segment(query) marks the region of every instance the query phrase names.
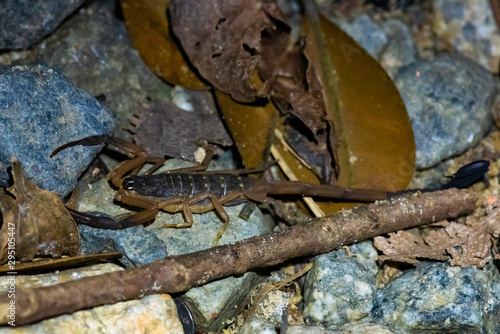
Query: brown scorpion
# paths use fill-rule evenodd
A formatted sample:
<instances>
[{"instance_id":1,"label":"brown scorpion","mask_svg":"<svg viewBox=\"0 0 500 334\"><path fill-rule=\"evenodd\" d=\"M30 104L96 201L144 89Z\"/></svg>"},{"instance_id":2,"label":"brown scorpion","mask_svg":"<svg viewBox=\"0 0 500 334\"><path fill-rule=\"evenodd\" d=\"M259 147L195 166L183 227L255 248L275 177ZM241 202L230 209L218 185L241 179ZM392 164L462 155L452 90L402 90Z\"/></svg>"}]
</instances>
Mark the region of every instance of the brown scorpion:
<instances>
[{"instance_id":1,"label":"brown scorpion","mask_svg":"<svg viewBox=\"0 0 500 334\"><path fill-rule=\"evenodd\" d=\"M242 176L242 171L205 172L214 152L205 148L207 153L201 165L174 170L159 174L150 174L165 162L165 158L150 157L143 148L125 140L105 135L87 137L64 145L51 152L51 157L69 147L80 145L93 146L105 143L113 145L131 154L134 158L122 162L112 170L109 176L113 185L119 189L115 197L117 202L143 209L141 212L119 219L97 216L69 209L77 221L95 227L111 229L122 229L143 224L152 220L157 216L160 210L171 213L182 212L185 220L184 224L168 225L164 227L190 227L193 223L192 213L204 213L215 209L223 223L213 244L216 244L229 224L229 217L223 207L225 205L234 205L249 200L257 202L264 202L274 195L297 195L369 202L387 198L387 192L379 190L359 189L349 189L334 185L313 184L296 181L268 181ZM154 163L153 167L141 176L135 174L147 163Z\"/></svg>"}]
</instances>

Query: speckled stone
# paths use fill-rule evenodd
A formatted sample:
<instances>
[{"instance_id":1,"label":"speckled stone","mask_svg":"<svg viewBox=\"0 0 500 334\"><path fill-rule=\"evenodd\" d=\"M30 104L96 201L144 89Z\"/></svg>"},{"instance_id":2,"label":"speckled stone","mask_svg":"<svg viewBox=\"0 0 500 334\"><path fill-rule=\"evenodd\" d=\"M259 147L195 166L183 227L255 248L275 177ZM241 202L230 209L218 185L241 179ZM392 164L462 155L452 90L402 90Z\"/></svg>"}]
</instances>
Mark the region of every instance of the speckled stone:
<instances>
[{"instance_id":1,"label":"speckled stone","mask_svg":"<svg viewBox=\"0 0 500 334\"><path fill-rule=\"evenodd\" d=\"M384 27L365 13L350 20L344 19L334 19L334 22L337 24L358 43L371 55L376 59L379 59L385 45L387 44L388 40Z\"/></svg>"},{"instance_id":2,"label":"speckled stone","mask_svg":"<svg viewBox=\"0 0 500 334\"><path fill-rule=\"evenodd\" d=\"M488 0L436 0L431 2L434 14L433 19L433 30L437 43L437 49L442 52L457 52L473 60L492 72L497 73L499 68L500 52L500 33L493 16Z\"/></svg>"},{"instance_id":3,"label":"speckled stone","mask_svg":"<svg viewBox=\"0 0 500 334\"><path fill-rule=\"evenodd\" d=\"M314 265L307 275L304 291L304 318L314 324L320 324L329 329L335 329L347 323L361 319L369 314L374 304L376 295L375 277L377 272L375 261L377 253L369 241L350 247L351 252L356 255L349 257L344 249L317 256L314 261Z\"/></svg>"},{"instance_id":4,"label":"speckled stone","mask_svg":"<svg viewBox=\"0 0 500 334\"><path fill-rule=\"evenodd\" d=\"M79 334L102 333L183 333L182 325L177 316L177 312L173 299L168 295L152 295L140 299L97 307L89 310L79 311L69 315L63 315L26 326L17 326L13 328L1 328L0 333L15 334L35 334L72 333ZM33 275L16 275L16 287L36 287L47 286L65 282L76 279L122 270L119 266L108 263L47 274ZM8 276L0 277L0 293L8 290Z\"/></svg>"},{"instance_id":5,"label":"speckled stone","mask_svg":"<svg viewBox=\"0 0 500 334\"><path fill-rule=\"evenodd\" d=\"M382 52L378 59L381 65L392 79L395 78L400 68L415 61L417 52L416 48L410 29L407 24L400 20L396 19L391 19L383 23L384 30L387 36L388 43L384 47Z\"/></svg>"},{"instance_id":6,"label":"speckled stone","mask_svg":"<svg viewBox=\"0 0 500 334\"><path fill-rule=\"evenodd\" d=\"M391 334L395 333L375 323L368 317L356 322L351 324L347 324L343 326L337 330L329 330L322 326L292 326L288 327L286 334Z\"/></svg>"},{"instance_id":7,"label":"speckled stone","mask_svg":"<svg viewBox=\"0 0 500 334\"><path fill-rule=\"evenodd\" d=\"M44 189L57 192L61 196L68 194L76 184L76 179L92 160L100 147L85 150L80 147L67 149L51 159L49 155L56 148L77 138L100 134L112 134L115 124L115 118L112 112L101 105L84 91L74 85L58 72L45 66L0 66L0 185L4 186L8 185L7 167L11 165L11 157L16 155L29 179Z\"/></svg>"},{"instance_id":8,"label":"speckled stone","mask_svg":"<svg viewBox=\"0 0 500 334\"><path fill-rule=\"evenodd\" d=\"M378 291L376 303L372 313L377 322L398 331L405 331L409 333L419 333L423 331L431 333L498 333L500 329L500 325L498 321L500 314L500 275L495 265L489 264L485 270L480 270L475 267L461 269L457 267L450 267L448 263L422 263L415 269L409 271L386 287Z\"/></svg>"},{"instance_id":9,"label":"speckled stone","mask_svg":"<svg viewBox=\"0 0 500 334\"><path fill-rule=\"evenodd\" d=\"M56 29L59 24L70 14L80 6L86 0L3 0L0 9L0 49L15 49L28 48Z\"/></svg>"},{"instance_id":10,"label":"speckled stone","mask_svg":"<svg viewBox=\"0 0 500 334\"><path fill-rule=\"evenodd\" d=\"M289 292L278 290L272 290L264 296L258 305L254 306L254 313L252 314L253 318L258 318L262 320L267 323L272 324L276 328L280 328L282 321L283 313L291 304L295 296L296 296L294 292Z\"/></svg>"},{"instance_id":11,"label":"speckled stone","mask_svg":"<svg viewBox=\"0 0 500 334\"><path fill-rule=\"evenodd\" d=\"M93 254L105 251L117 251L127 255L119 260L127 267L133 267L150 263L167 256L168 254L165 244L153 233L147 230L141 225L122 230L110 230L95 228L81 224L78 226L81 238L81 244L78 255Z\"/></svg>"},{"instance_id":12,"label":"speckled stone","mask_svg":"<svg viewBox=\"0 0 500 334\"><path fill-rule=\"evenodd\" d=\"M100 0L88 7L80 10L72 19L64 23L55 33L38 45L35 51L37 62L50 65L57 69L77 85L94 96L102 95L104 104L117 114L118 124L115 135L129 140L131 134L125 129L130 128L130 118L149 98L160 100L170 101L171 88L152 73L143 62L138 53L133 47L128 35L124 22L119 20L115 14L114 1Z\"/></svg>"},{"instance_id":13,"label":"speckled stone","mask_svg":"<svg viewBox=\"0 0 500 334\"><path fill-rule=\"evenodd\" d=\"M252 320L246 321L244 325L238 329L237 333L240 334L276 334L277 332L275 327L274 324L273 324L262 319L257 318L253 318Z\"/></svg>"},{"instance_id":14,"label":"speckled stone","mask_svg":"<svg viewBox=\"0 0 500 334\"><path fill-rule=\"evenodd\" d=\"M477 144L492 126L490 111L491 100L497 92L496 84L490 73L468 59L444 55L430 61L418 61L400 69L395 82L407 108L414 132L416 145L416 167L421 169L430 167L449 157L459 154L468 148Z\"/></svg>"}]
</instances>

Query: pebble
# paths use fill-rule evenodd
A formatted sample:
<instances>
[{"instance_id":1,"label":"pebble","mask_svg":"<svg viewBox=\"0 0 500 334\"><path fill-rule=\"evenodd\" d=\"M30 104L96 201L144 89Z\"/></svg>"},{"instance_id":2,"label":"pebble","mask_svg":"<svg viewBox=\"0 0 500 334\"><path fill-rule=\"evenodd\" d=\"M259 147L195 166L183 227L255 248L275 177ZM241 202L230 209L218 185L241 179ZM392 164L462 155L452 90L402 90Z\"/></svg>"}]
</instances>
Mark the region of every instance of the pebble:
<instances>
[{"instance_id":1,"label":"pebble","mask_svg":"<svg viewBox=\"0 0 500 334\"><path fill-rule=\"evenodd\" d=\"M440 333L496 333L498 329L498 321L500 314L500 275L497 267L492 262L483 270L473 267L467 268L451 267L447 261L443 263L420 263L415 270L408 270L405 274L378 291L375 305L372 314L379 324L388 326L394 330L415 333L426 331Z\"/></svg>"},{"instance_id":2,"label":"pebble","mask_svg":"<svg viewBox=\"0 0 500 334\"><path fill-rule=\"evenodd\" d=\"M355 255L349 256L344 249L317 256L314 261L313 267L307 275L304 291L304 319L313 324L319 324L329 329L336 329L346 324L363 318L370 313L374 305L376 294L375 278L377 271L376 261L377 253L370 242L358 244L349 248Z\"/></svg>"},{"instance_id":3,"label":"pebble","mask_svg":"<svg viewBox=\"0 0 500 334\"><path fill-rule=\"evenodd\" d=\"M77 178L97 154L99 147L85 149L78 147L65 150L53 158L49 158L52 151L64 144L90 135L111 134L115 126L115 118L112 112L98 103L94 98L81 89L75 86L56 70L42 65L34 66L0 66L0 73L0 152L0 186L7 186L9 178L7 169L11 164L11 159L14 155L21 163L24 171L30 180L44 189L57 192L62 198L74 189Z\"/></svg>"},{"instance_id":4,"label":"pebble","mask_svg":"<svg viewBox=\"0 0 500 334\"><path fill-rule=\"evenodd\" d=\"M474 61L493 73L497 73L499 69L500 53L500 32L495 20L488 0L436 0L431 2L435 14L433 17L433 31L435 35L436 45L437 52L459 53Z\"/></svg>"},{"instance_id":5,"label":"pebble","mask_svg":"<svg viewBox=\"0 0 500 334\"><path fill-rule=\"evenodd\" d=\"M86 0L45 0L41 1L11 0L6 1L2 1L0 8L1 26L0 31L0 49L23 49L28 48L56 29L64 19L79 7Z\"/></svg>"},{"instance_id":6,"label":"pebble","mask_svg":"<svg viewBox=\"0 0 500 334\"><path fill-rule=\"evenodd\" d=\"M490 113L490 107L493 99L497 93L497 87L495 81L490 73L468 59L448 55L444 55L429 61L417 61L400 69L395 83L403 99L412 123L416 145L416 165L417 169L429 168L450 157L461 153L468 148L477 144L489 130L492 125Z\"/></svg>"}]
</instances>

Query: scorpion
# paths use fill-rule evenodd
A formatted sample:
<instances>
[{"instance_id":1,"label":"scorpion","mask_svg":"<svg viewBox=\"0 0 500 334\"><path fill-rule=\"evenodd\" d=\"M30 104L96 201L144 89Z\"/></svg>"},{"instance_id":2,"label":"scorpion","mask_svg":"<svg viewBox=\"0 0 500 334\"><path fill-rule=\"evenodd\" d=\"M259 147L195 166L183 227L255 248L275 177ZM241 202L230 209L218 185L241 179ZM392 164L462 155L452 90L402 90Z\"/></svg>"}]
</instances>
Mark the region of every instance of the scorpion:
<instances>
[{"instance_id":1,"label":"scorpion","mask_svg":"<svg viewBox=\"0 0 500 334\"><path fill-rule=\"evenodd\" d=\"M200 165L172 170L158 174L151 174L166 161L164 158L152 157L141 147L125 140L106 135L96 135L68 143L54 150L50 156L51 158L64 149L75 146L96 146L102 144L110 144L127 152L132 158L118 164L109 174L110 181L118 190L115 196L117 202L144 210L120 219L83 213L70 208L68 210L78 222L95 227L110 229L122 229L147 223L155 219L160 210L171 213L183 212L184 222L179 224L168 224L162 227L189 228L193 223L193 213L198 214L215 210L223 223L213 242L213 247L217 244L227 227L230 219L223 206L239 204L246 201L266 202L272 198L268 196L291 195L306 196L365 202L387 199L393 194L382 190L364 189L348 189L337 185L315 184L296 181L268 181L240 175L249 174L247 170L207 172L206 169L214 154L206 145L202 145L206 152L205 157ZM155 164L142 175L136 175L147 162Z\"/></svg>"}]
</instances>

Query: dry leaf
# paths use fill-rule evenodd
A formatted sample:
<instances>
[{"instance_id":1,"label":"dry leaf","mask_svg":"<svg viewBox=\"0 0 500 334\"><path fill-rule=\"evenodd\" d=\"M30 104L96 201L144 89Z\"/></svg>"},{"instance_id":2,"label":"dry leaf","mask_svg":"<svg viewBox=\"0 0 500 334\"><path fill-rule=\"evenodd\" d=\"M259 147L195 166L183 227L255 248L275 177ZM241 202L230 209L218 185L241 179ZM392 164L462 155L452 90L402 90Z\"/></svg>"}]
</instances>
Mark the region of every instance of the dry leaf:
<instances>
[{"instance_id":1,"label":"dry leaf","mask_svg":"<svg viewBox=\"0 0 500 334\"><path fill-rule=\"evenodd\" d=\"M10 194L0 190L0 208L3 224L0 233L2 235L0 247L0 263L5 263L8 259L6 250L10 247L5 236L15 238L15 257L21 261L31 261L36 255L43 256L59 257L63 254L75 255L79 248L79 232L75 222L64 206L61 200L55 193L40 189L26 178L19 161L13 160L12 173L14 182L13 186L7 189Z\"/></svg>"},{"instance_id":2,"label":"dry leaf","mask_svg":"<svg viewBox=\"0 0 500 334\"><path fill-rule=\"evenodd\" d=\"M171 37L166 13L170 0L122 0L122 11L127 28L134 45L143 60L150 69L169 83L182 86L188 89L197 89L206 88L206 86L191 69L178 47Z\"/></svg>"},{"instance_id":3,"label":"dry leaf","mask_svg":"<svg viewBox=\"0 0 500 334\"><path fill-rule=\"evenodd\" d=\"M136 126L131 130L136 133L134 137L136 144L147 150L150 155L163 157L164 155L196 162L194 154L199 147L196 143L200 138L211 143L227 146L232 145L232 141L219 116L209 92L186 92L187 96L186 102L192 106L192 110L184 110L171 103L152 101L144 105L133 122Z\"/></svg>"},{"instance_id":4,"label":"dry leaf","mask_svg":"<svg viewBox=\"0 0 500 334\"><path fill-rule=\"evenodd\" d=\"M439 260L446 260L450 257L446 254L445 248L436 247L435 248L425 242L421 237L406 231L398 231L393 233L389 233L389 238L381 237L377 237L374 239L375 247L382 251L385 255L379 256L379 260L387 261L387 260L410 263L417 263L419 258Z\"/></svg>"},{"instance_id":5,"label":"dry leaf","mask_svg":"<svg viewBox=\"0 0 500 334\"><path fill-rule=\"evenodd\" d=\"M431 226L432 230L428 231L427 235L417 235L404 231L389 234L389 238L381 237L375 237L375 246L385 254L378 259L412 263L418 262L417 258L440 260L451 259L450 264L462 267L469 267L474 265L481 269L492 259L491 247L495 244L494 239L498 239L500 230L500 208L495 207L488 210L488 215L479 219L469 217L465 225L452 222L440 222Z\"/></svg>"},{"instance_id":6,"label":"dry leaf","mask_svg":"<svg viewBox=\"0 0 500 334\"><path fill-rule=\"evenodd\" d=\"M246 0L233 0L193 1L173 0L169 6L172 28L192 64L197 68L200 74L216 88L229 94L236 100L242 102L253 102L258 97L267 97L269 93L271 80L266 82L262 87L258 87L259 82L256 78L255 68L259 59L260 43L262 30L275 27L270 17L280 16L278 10L266 1Z\"/></svg>"},{"instance_id":7,"label":"dry leaf","mask_svg":"<svg viewBox=\"0 0 500 334\"><path fill-rule=\"evenodd\" d=\"M256 168L261 167L265 164L269 151L273 133L277 117L277 110L270 102L262 106L256 106L237 103L226 94L220 91L216 90L216 95L219 106L225 122L235 142L245 167L250 168Z\"/></svg>"},{"instance_id":8,"label":"dry leaf","mask_svg":"<svg viewBox=\"0 0 500 334\"><path fill-rule=\"evenodd\" d=\"M338 141L338 164L340 168L338 185L353 188L380 189L394 191L406 188L413 174L415 155L415 145L411 124L403 102L394 84L375 59L374 59L350 37L332 23L317 14L314 1L305 0L306 13L302 26L306 35L306 47L305 52L323 88L327 118L333 120Z\"/></svg>"},{"instance_id":9,"label":"dry leaf","mask_svg":"<svg viewBox=\"0 0 500 334\"><path fill-rule=\"evenodd\" d=\"M303 53L303 43L292 41L290 36L289 29L280 24L276 29L267 29L262 38L261 60L259 63L259 73L264 80L269 80L275 76L277 76L271 87L273 91L273 100L281 111L285 114L292 113L301 120L311 132L314 136L320 129L325 129L327 125L324 119L326 115L322 94L320 91L308 90L311 86L306 74L308 66L308 62Z\"/></svg>"}]
</instances>

